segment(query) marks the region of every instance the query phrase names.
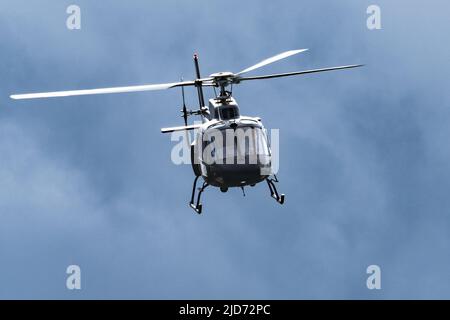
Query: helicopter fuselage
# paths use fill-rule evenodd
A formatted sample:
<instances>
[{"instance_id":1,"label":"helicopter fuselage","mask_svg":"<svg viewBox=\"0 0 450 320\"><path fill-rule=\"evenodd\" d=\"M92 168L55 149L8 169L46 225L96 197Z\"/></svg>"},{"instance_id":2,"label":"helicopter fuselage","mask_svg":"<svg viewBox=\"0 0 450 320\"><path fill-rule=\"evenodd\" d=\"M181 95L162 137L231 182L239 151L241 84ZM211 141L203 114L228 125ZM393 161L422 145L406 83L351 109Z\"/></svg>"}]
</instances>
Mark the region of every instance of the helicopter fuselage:
<instances>
[{"instance_id":1,"label":"helicopter fuselage","mask_svg":"<svg viewBox=\"0 0 450 320\"><path fill-rule=\"evenodd\" d=\"M202 176L206 183L225 191L230 187L237 187L252 186L265 180L271 173L271 153L266 131L260 118L256 117L241 116L236 101L231 96L226 99L210 99L209 104L209 118L197 129L194 141L191 146L191 162L195 176Z\"/></svg>"}]
</instances>

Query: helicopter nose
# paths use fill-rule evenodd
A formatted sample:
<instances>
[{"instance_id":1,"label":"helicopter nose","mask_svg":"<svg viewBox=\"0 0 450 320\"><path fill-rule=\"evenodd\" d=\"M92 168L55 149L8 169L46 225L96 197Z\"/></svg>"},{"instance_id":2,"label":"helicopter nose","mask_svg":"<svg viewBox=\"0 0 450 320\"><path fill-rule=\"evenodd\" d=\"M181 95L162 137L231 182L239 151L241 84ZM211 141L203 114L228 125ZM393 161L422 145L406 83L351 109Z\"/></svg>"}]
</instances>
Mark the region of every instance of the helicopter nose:
<instances>
[{"instance_id":1,"label":"helicopter nose","mask_svg":"<svg viewBox=\"0 0 450 320\"><path fill-rule=\"evenodd\" d=\"M215 184L224 187L236 187L248 185L257 183L265 179L266 176L262 175L261 172L262 167L258 164L215 164L210 166L208 174L208 177L212 180L211 184Z\"/></svg>"}]
</instances>

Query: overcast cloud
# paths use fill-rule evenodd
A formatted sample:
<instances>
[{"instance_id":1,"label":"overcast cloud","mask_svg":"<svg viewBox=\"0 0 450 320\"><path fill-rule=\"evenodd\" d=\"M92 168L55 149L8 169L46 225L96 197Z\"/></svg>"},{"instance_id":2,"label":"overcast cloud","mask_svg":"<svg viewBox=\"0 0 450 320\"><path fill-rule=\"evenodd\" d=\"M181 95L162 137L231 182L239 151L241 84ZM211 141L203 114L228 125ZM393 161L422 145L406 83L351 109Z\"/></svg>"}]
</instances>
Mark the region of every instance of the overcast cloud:
<instances>
[{"instance_id":1,"label":"overcast cloud","mask_svg":"<svg viewBox=\"0 0 450 320\"><path fill-rule=\"evenodd\" d=\"M448 1L264 1L95 1L91 0L51 1L0 0L0 298L242 298L251 299L312 298L450 298L450 196L449 100L450 60ZM174 143L159 131L161 127L180 124L180 90L42 100L12 101L7 97L13 93L75 89L177 81L182 74L186 80L194 76L192 54L198 51L203 75L219 71L238 71L280 51L303 48L311 50L253 73L280 72L357 63L367 63L365 68L302 77L243 83L233 91L243 114L262 117L267 128L280 128L280 191L286 194L286 204L280 207L270 196L265 183L248 190L245 199L238 188L225 194L214 188L204 192L204 215L198 217L187 205L193 178L190 167L173 165L169 156ZM82 8L82 30L70 32L66 27L66 8L74 2ZM69 264L78 264L82 271L82 291L66 290L66 269ZM376 2L382 9L382 30L369 31L366 26L366 8ZM366 289L366 268L373 263L382 268L382 291ZM188 90L188 105L196 107L195 90Z\"/></svg>"}]
</instances>

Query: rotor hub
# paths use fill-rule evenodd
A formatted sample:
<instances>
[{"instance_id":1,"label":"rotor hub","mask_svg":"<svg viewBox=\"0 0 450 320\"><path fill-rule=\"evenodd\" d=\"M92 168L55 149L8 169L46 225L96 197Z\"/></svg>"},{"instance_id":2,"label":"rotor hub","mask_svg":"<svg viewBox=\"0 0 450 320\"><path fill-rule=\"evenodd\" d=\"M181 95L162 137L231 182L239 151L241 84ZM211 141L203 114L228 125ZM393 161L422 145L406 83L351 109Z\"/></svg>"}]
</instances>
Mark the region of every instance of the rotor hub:
<instances>
[{"instance_id":1,"label":"rotor hub","mask_svg":"<svg viewBox=\"0 0 450 320\"><path fill-rule=\"evenodd\" d=\"M227 78L234 77L234 73L230 72L217 72L219 73L214 73L210 75L210 77L215 78Z\"/></svg>"},{"instance_id":2,"label":"rotor hub","mask_svg":"<svg viewBox=\"0 0 450 320\"><path fill-rule=\"evenodd\" d=\"M214 83L219 86L227 86L233 83L234 78L236 77L234 73L230 72L220 72L212 74L210 76L213 80Z\"/></svg>"},{"instance_id":3,"label":"rotor hub","mask_svg":"<svg viewBox=\"0 0 450 320\"><path fill-rule=\"evenodd\" d=\"M231 89L230 91L226 90L226 88L234 83L235 83L236 76L234 73L230 72L219 72L209 75L211 76L213 85L220 88L220 93L218 97L220 99L225 99L231 96Z\"/></svg>"}]
</instances>

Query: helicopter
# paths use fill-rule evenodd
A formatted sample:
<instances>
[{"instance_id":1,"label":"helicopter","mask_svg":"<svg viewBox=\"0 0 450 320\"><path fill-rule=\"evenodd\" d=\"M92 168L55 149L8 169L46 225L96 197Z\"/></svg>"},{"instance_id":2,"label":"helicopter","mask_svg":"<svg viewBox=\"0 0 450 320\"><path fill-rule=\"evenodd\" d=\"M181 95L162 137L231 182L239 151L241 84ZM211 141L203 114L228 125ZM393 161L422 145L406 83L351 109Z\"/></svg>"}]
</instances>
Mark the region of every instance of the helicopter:
<instances>
[{"instance_id":1,"label":"helicopter","mask_svg":"<svg viewBox=\"0 0 450 320\"><path fill-rule=\"evenodd\" d=\"M189 205L198 215L202 213L201 195L208 186L217 187L223 192L227 192L229 188L240 187L245 195L244 187L251 186L266 181L271 195L280 205L285 203L285 195L278 192L276 185L279 181L272 167L272 154L267 132L260 117L241 116L239 106L232 94L233 86L247 81L277 78L361 67L363 64L357 64L255 76L244 76L245 74L275 62L306 51L309 49L299 49L286 51L266 59L239 72L222 72L214 73L207 77L202 78L200 71L198 54L194 54L195 80L183 81L169 83L93 89L34 93L18 94L10 95L12 99L31 99L131 92L162 90L181 87L183 104L181 112L184 120L184 126L162 128L161 133L185 132L189 149L192 168L195 175ZM197 110L191 110L186 107L184 87L196 87L199 106ZM203 87L213 87L215 95L205 105ZM188 125L189 116L197 116L201 118L201 122ZM194 130L194 141L190 142L189 130ZM197 188L197 184L200 177L204 180L201 187Z\"/></svg>"}]
</instances>

